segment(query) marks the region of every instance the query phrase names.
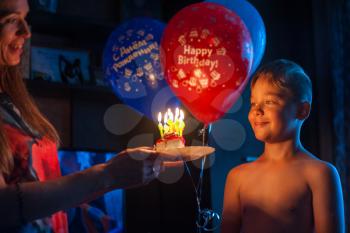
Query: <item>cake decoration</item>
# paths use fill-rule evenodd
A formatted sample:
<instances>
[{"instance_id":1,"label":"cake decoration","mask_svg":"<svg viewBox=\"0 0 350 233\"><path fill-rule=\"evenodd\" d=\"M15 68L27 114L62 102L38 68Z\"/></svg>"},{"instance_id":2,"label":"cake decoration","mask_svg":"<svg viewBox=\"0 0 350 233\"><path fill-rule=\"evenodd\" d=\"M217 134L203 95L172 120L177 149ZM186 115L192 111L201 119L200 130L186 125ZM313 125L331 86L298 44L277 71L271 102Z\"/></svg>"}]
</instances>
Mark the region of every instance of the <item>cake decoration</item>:
<instances>
[{"instance_id":1,"label":"cake decoration","mask_svg":"<svg viewBox=\"0 0 350 233\"><path fill-rule=\"evenodd\" d=\"M184 118L184 113L182 109L176 108L175 115L170 108L165 112L164 117L160 111L158 117L158 130L159 128L161 138L156 142L156 149L163 149L180 148L185 147L185 140L183 137L183 132L185 127Z\"/></svg>"}]
</instances>

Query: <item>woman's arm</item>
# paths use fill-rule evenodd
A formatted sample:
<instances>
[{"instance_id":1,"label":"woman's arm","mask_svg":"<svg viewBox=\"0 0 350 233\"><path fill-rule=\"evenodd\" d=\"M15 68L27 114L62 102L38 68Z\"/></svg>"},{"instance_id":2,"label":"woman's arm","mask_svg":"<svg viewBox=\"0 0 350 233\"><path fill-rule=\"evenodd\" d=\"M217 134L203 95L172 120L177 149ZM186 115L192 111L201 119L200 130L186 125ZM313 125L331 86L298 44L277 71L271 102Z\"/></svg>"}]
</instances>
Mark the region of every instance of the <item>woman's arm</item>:
<instances>
[{"instance_id":1,"label":"woman's arm","mask_svg":"<svg viewBox=\"0 0 350 233\"><path fill-rule=\"evenodd\" d=\"M164 158L167 155L158 155L155 151L141 148L127 150L122 152L117 156L108 161L107 163L96 165L86 170L52 180L43 182L35 182L21 183L20 188L23 207L22 214L20 211L20 204L18 191L14 185L6 185L2 176L0 179L0 228L14 227L19 225L21 220L20 215L22 215L25 220L29 221L51 215L55 212L73 207L85 201L85 200L94 198L110 190L118 188L126 188L148 183L154 178L153 165L156 157ZM134 159L140 158L148 157L145 159Z\"/></svg>"}]
</instances>

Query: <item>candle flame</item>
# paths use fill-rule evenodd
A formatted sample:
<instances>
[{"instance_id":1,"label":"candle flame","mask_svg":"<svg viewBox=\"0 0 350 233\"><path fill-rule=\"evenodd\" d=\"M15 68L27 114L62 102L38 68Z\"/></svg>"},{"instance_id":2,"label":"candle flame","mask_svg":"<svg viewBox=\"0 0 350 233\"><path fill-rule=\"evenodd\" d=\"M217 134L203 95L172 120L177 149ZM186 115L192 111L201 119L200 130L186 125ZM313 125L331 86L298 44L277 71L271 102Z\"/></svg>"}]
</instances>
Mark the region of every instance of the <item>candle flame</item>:
<instances>
[{"instance_id":1,"label":"candle flame","mask_svg":"<svg viewBox=\"0 0 350 233\"><path fill-rule=\"evenodd\" d=\"M168 112L166 112L164 116L164 124L167 124L168 118Z\"/></svg>"},{"instance_id":2,"label":"candle flame","mask_svg":"<svg viewBox=\"0 0 350 233\"><path fill-rule=\"evenodd\" d=\"M174 116L172 112L170 111L169 115L169 119L172 121L174 121Z\"/></svg>"},{"instance_id":3,"label":"candle flame","mask_svg":"<svg viewBox=\"0 0 350 233\"><path fill-rule=\"evenodd\" d=\"M183 131L185 127L184 118L184 113L181 109L177 108L175 110L175 115L170 108L164 113L163 118L162 118L162 114L160 111L158 114L158 123L159 121L158 127L160 131L160 134L162 138L166 135L169 134L174 134L179 136L183 136ZM164 123L162 123L162 119L163 120Z\"/></svg>"},{"instance_id":4,"label":"candle flame","mask_svg":"<svg viewBox=\"0 0 350 233\"><path fill-rule=\"evenodd\" d=\"M175 119L176 121L179 117L179 113L180 115L179 110L179 109L177 106L175 113Z\"/></svg>"},{"instance_id":5,"label":"candle flame","mask_svg":"<svg viewBox=\"0 0 350 233\"><path fill-rule=\"evenodd\" d=\"M162 114L163 113L159 112L158 117L158 122L161 123L162 119Z\"/></svg>"}]
</instances>

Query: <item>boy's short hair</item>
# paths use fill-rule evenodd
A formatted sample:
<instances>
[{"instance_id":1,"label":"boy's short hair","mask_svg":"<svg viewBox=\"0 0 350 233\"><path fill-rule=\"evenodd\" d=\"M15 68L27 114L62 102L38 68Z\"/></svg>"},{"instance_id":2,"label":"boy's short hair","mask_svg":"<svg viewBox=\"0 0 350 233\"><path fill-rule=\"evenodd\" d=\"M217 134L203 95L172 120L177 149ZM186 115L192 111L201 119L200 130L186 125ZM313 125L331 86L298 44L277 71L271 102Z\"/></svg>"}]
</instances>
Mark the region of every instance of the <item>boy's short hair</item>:
<instances>
[{"instance_id":1,"label":"boy's short hair","mask_svg":"<svg viewBox=\"0 0 350 233\"><path fill-rule=\"evenodd\" d=\"M284 59L280 59L271 62L261 67L257 72L252 79L251 84L251 88L254 86L258 79L264 79L268 81L279 88L288 92L291 94L293 99L298 102L305 102L312 103L312 84L310 79L301 66L291 61Z\"/></svg>"}]
</instances>

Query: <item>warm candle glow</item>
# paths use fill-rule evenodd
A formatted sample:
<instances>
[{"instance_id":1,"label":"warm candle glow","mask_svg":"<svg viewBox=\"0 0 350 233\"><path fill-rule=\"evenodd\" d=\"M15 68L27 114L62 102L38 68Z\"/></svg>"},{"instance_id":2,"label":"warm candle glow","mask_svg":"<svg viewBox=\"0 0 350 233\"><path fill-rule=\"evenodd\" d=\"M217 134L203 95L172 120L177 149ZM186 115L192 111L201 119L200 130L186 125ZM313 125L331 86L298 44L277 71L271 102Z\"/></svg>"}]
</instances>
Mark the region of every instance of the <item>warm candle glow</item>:
<instances>
[{"instance_id":1,"label":"warm candle glow","mask_svg":"<svg viewBox=\"0 0 350 233\"><path fill-rule=\"evenodd\" d=\"M179 108L176 108L175 115L175 122L178 118L179 120Z\"/></svg>"},{"instance_id":2,"label":"warm candle glow","mask_svg":"<svg viewBox=\"0 0 350 233\"><path fill-rule=\"evenodd\" d=\"M166 125L168 121L168 112L166 112L164 116L164 124Z\"/></svg>"},{"instance_id":3,"label":"warm candle glow","mask_svg":"<svg viewBox=\"0 0 350 233\"><path fill-rule=\"evenodd\" d=\"M184 117L184 113L181 109L177 108L175 110L175 115L170 108L165 112L164 117L165 118L162 118L162 114L160 111L158 114L158 123L159 121L158 128L159 128L162 139L165 135L174 134L178 136L182 136L184 128L185 128Z\"/></svg>"},{"instance_id":4,"label":"warm candle glow","mask_svg":"<svg viewBox=\"0 0 350 233\"><path fill-rule=\"evenodd\" d=\"M162 114L163 113L159 112L158 117L158 122L161 123L162 119Z\"/></svg>"},{"instance_id":5,"label":"warm candle glow","mask_svg":"<svg viewBox=\"0 0 350 233\"><path fill-rule=\"evenodd\" d=\"M169 115L169 119L172 123L174 120L174 116L172 112L170 111Z\"/></svg>"}]
</instances>

